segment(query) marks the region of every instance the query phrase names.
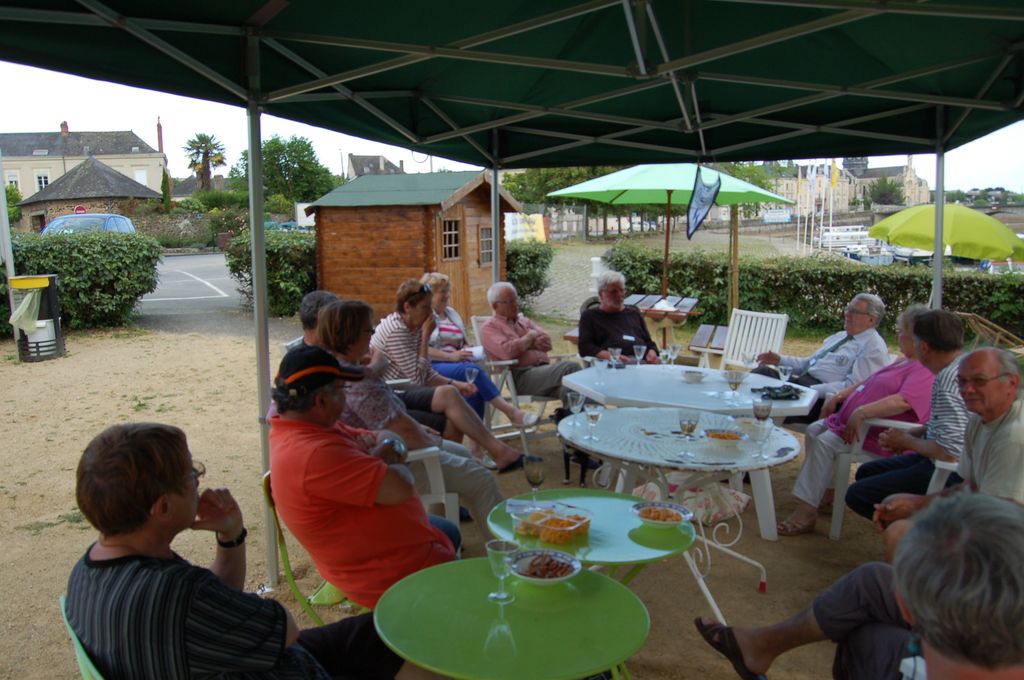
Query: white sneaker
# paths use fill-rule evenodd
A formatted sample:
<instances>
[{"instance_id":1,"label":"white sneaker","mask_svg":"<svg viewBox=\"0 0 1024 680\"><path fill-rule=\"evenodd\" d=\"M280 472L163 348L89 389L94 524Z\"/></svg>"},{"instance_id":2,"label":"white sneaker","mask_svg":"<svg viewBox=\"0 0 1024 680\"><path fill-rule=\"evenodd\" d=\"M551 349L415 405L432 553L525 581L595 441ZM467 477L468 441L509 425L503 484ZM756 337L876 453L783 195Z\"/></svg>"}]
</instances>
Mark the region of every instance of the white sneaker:
<instances>
[{"instance_id":1,"label":"white sneaker","mask_svg":"<svg viewBox=\"0 0 1024 680\"><path fill-rule=\"evenodd\" d=\"M593 478L595 486L606 489L609 488L611 479L611 468L612 466L606 463L596 470Z\"/></svg>"},{"instance_id":2,"label":"white sneaker","mask_svg":"<svg viewBox=\"0 0 1024 680\"><path fill-rule=\"evenodd\" d=\"M522 424L517 426L518 427L529 428L535 426L539 420L539 415L535 412L526 412L523 417L523 421Z\"/></svg>"},{"instance_id":3,"label":"white sneaker","mask_svg":"<svg viewBox=\"0 0 1024 680\"><path fill-rule=\"evenodd\" d=\"M485 468L489 470L496 470L498 467L496 463L489 454L485 453L480 461Z\"/></svg>"}]
</instances>

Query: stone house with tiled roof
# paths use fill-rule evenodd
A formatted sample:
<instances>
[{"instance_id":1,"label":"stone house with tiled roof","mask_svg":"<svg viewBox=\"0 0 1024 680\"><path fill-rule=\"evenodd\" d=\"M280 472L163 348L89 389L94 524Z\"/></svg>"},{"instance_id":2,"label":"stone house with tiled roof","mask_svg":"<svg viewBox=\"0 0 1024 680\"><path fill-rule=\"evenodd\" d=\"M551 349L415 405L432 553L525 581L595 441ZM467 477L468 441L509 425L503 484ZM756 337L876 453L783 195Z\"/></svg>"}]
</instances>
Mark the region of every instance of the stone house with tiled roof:
<instances>
[{"instance_id":1,"label":"stone house with tiled roof","mask_svg":"<svg viewBox=\"0 0 1024 680\"><path fill-rule=\"evenodd\" d=\"M123 203L132 200L161 199L161 194L137 182L90 156L44 188L18 204L22 209L22 218L17 227L22 230L40 230L56 217L77 212L123 214Z\"/></svg>"},{"instance_id":2,"label":"stone house with tiled roof","mask_svg":"<svg viewBox=\"0 0 1024 680\"><path fill-rule=\"evenodd\" d=\"M107 166L140 184L159 193L166 160L165 155L149 145L132 131L97 132L91 131L73 132L68 129L67 122L62 122L58 132L0 132L0 152L2 152L4 185L16 185L23 198L29 198L90 157L97 157Z\"/></svg>"},{"instance_id":3,"label":"stone house with tiled roof","mask_svg":"<svg viewBox=\"0 0 1024 680\"><path fill-rule=\"evenodd\" d=\"M346 172L346 178L351 179L366 175L376 175L405 174L404 163L401 160L397 166L383 156L365 156L349 154Z\"/></svg>"}]
</instances>

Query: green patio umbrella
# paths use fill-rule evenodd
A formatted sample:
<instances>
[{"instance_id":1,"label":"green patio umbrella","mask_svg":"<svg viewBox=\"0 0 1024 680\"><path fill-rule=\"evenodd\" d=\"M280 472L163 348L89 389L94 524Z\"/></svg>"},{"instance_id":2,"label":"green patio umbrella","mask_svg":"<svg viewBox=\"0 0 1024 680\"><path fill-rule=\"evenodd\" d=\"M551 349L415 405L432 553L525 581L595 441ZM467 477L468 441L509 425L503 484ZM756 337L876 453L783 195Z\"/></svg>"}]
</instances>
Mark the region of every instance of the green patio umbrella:
<instances>
[{"instance_id":1,"label":"green patio umbrella","mask_svg":"<svg viewBox=\"0 0 1024 680\"><path fill-rule=\"evenodd\" d=\"M620 205L639 204L666 204L666 227L661 296L667 296L668 266L670 239L670 211L673 203L685 205L690 201L698 167L700 168L702 182L710 184L721 178L721 186L715 201L716 205L728 205L765 202L791 204L790 200L727 174L690 163L639 165L549 193L548 196L573 197ZM733 263L734 274L737 263Z\"/></svg>"},{"instance_id":2,"label":"green patio umbrella","mask_svg":"<svg viewBox=\"0 0 1024 680\"><path fill-rule=\"evenodd\" d=\"M1024 261L1024 241L1003 223L981 212L962 205L945 205L943 212L943 243L954 256L976 259L1004 260L1010 258ZM900 246L929 250L935 248L935 204L913 206L888 217L871 227L869 231L870 236Z\"/></svg>"}]
</instances>

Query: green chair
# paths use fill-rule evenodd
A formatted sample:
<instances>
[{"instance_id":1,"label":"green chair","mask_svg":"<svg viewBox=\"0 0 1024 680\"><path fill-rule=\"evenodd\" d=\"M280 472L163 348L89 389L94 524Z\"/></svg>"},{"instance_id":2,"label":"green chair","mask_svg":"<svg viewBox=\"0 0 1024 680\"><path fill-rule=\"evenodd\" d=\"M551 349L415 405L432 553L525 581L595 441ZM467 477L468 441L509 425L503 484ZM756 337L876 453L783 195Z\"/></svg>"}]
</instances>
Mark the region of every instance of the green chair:
<instances>
[{"instance_id":1,"label":"green chair","mask_svg":"<svg viewBox=\"0 0 1024 680\"><path fill-rule=\"evenodd\" d=\"M104 680L103 677L89 657L68 620L66 612L66 598L62 595L59 599L60 608L63 620L73 645L80 673L84 680Z\"/></svg>"},{"instance_id":2,"label":"green chair","mask_svg":"<svg viewBox=\"0 0 1024 680\"><path fill-rule=\"evenodd\" d=\"M287 545L272 495L271 474L269 470L264 474L262 483L264 499L271 511L277 538L278 549L284 574L293 595L313 622L318 626L323 626L324 622L311 605L324 606L333 606L349 603L361 612L369 611L363 607L350 602L346 596L336 587L325 580L309 597L303 594L295 580L290 563Z\"/></svg>"}]
</instances>

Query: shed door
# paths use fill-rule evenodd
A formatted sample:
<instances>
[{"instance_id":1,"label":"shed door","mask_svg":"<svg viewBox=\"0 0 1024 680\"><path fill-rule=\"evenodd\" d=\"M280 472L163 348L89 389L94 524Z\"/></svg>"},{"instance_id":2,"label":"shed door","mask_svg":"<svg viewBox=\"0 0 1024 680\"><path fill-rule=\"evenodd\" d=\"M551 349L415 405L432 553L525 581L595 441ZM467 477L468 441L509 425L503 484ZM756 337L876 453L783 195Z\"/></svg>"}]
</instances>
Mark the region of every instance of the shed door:
<instances>
[{"instance_id":1,"label":"shed door","mask_svg":"<svg viewBox=\"0 0 1024 680\"><path fill-rule=\"evenodd\" d=\"M439 272L447 275L451 281L451 298L450 303L464 319L468 319L470 310L470 292L468 288L468 275L467 268L471 258L467 251L465 213L463 205L459 204L450 208L438 217L435 227L436 260Z\"/></svg>"}]
</instances>

